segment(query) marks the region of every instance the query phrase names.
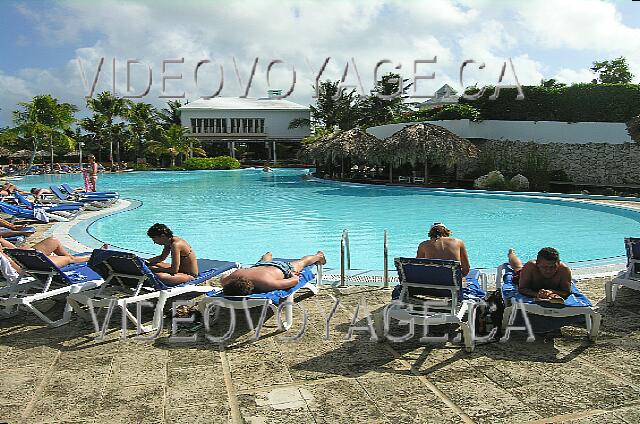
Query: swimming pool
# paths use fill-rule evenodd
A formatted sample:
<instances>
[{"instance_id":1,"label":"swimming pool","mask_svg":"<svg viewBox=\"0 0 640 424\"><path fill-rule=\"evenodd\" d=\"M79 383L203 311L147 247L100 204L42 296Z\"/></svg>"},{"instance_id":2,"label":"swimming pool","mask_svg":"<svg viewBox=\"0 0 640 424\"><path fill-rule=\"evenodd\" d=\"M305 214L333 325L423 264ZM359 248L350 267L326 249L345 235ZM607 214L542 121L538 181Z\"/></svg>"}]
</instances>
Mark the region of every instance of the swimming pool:
<instances>
[{"instance_id":1,"label":"swimming pool","mask_svg":"<svg viewBox=\"0 0 640 424\"><path fill-rule=\"evenodd\" d=\"M454 236L464 239L473 267L494 267L505 259L507 248L514 245L523 258L532 258L541 247L553 246L559 249L563 261L570 262L624 256L623 238L637 232L640 222L640 213L612 207L546 199L534 200L513 196L490 196L466 193L432 192L418 189L311 182L303 180L304 169L276 169L272 174L250 169L229 171L147 172L101 175L98 181L98 190L118 190L123 196L140 200L143 204L135 209L100 219L87 228L90 235L113 246L154 254L161 250L146 237L146 229L155 222L163 222L188 241L200 257L235 260L246 263L254 261L265 251L272 250L276 256L295 257L324 249L331 268L339 266L340 239L343 228L349 229L352 269L383 269L383 230L389 231L389 256L414 256L418 243L426 238L429 225L437 221L443 222L454 231ZM81 186L81 175L28 176L16 183L22 188L66 182Z\"/></svg>"}]
</instances>

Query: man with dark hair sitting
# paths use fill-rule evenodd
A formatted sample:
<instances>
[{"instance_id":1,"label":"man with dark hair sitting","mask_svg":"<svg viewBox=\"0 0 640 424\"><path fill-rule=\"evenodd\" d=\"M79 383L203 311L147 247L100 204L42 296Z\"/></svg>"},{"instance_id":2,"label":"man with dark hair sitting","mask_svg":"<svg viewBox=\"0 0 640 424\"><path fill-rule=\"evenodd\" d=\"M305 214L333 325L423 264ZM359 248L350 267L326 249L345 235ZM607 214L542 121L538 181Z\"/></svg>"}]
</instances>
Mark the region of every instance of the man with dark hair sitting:
<instances>
[{"instance_id":1,"label":"man with dark hair sitting","mask_svg":"<svg viewBox=\"0 0 640 424\"><path fill-rule=\"evenodd\" d=\"M549 247L545 247L538 252L536 260L532 260L523 265L513 249L509 249L508 255L510 264L515 272L514 282L518 282L519 293L526 296L534 298L549 300L558 299L556 300L565 299L570 295L572 278L570 268L565 264L560 261L559 253L555 248Z\"/></svg>"},{"instance_id":2,"label":"man with dark hair sitting","mask_svg":"<svg viewBox=\"0 0 640 424\"><path fill-rule=\"evenodd\" d=\"M323 252L319 251L314 255L308 255L292 262L280 261L274 261L272 253L270 252L265 253L256 264L249 268L240 269L221 279L221 283L223 290L224 296L244 296L252 293L263 292L280 289L288 289L296 285L299 281L299 274L305 267L316 263L325 264L326 260Z\"/></svg>"}]
</instances>

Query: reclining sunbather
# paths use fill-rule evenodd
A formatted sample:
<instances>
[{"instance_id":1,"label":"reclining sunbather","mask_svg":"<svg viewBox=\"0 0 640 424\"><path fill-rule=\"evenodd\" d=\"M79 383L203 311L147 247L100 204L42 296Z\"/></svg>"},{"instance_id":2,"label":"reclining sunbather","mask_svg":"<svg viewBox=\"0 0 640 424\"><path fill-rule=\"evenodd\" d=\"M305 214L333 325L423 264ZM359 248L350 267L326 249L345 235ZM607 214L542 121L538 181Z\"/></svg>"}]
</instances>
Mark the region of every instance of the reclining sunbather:
<instances>
[{"instance_id":1,"label":"reclining sunbather","mask_svg":"<svg viewBox=\"0 0 640 424\"><path fill-rule=\"evenodd\" d=\"M319 251L314 255L308 255L292 262L280 261L274 261L272 253L270 252L265 253L256 264L249 268L240 269L235 271L221 280L223 291L226 296L245 296L255 292L264 292L281 289L287 289L296 285L299 281L299 274L305 267L316 263L325 264L326 260L323 252Z\"/></svg>"},{"instance_id":2,"label":"reclining sunbather","mask_svg":"<svg viewBox=\"0 0 640 424\"><path fill-rule=\"evenodd\" d=\"M0 237L0 253L5 248L14 248L29 250L37 250L48 256L53 263L60 268L74 263L88 262L90 255L74 256L64 249L60 241L52 237L49 237L35 244L31 248L25 247L17 247L10 242ZM20 266L10 259L12 267L19 273L21 270ZM102 247L106 249L106 245Z\"/></svg>"},{"instance_id":3,"label":"reclining sunbather","mask_svg":"<svg viewBox=\"0 0 640 424\"><path fill-rule=\"evenodd\" d=\"M529 297L541 299L565 299L571 294L571 283L572 279L570 267L560 261L559 253L555 248L549 247L545 247L538 252L536 260L532 260L523 265L513 249L509 249L508 255L509 263L515 272L514 280L518 285L519 293Z\"/></svg>"},{"instance_id":4,"label":"reclining sunbather","mask_svg":"<svg viewBox=\"0 0 640 424\"><path fill-rule=\"evenodd\" d=\"M452 231L441 223L433 223L428 232L429 240L424 241L419 245L416 257L421 258L436 259L455 260L460 261L463 277L469 273L470 265L466 248L462 240L451 237Z\"/></svg>"},{"instance_id":5,"label":"reclining sunbather","mask_svg":"<svg viewBox=\"0 0 640 424\"><path fill-rule=\"evenodd\" d=\"M0 218L0 237L4 237L23 236L28 237L35 233L33 227L28 227L25 225L15 225L10 222Z\"/></svg>"},{"instance_id":6,"label":"reclining sunbather","mask_svg":"<svg viewBox=\"0 0 640 424\"><path fill-rule=\"evenodd\" d=\"M10 182L5 182L0 188L0 195L7 196L13 194L13 193L18 192L22 194L28 194L28 193L21 190L14 184Z\"/></svg>"},{"instance_id":7,"label":"reclining sunbather","mask_svg":"<svg viewBox=\"0 0 640 424\"><path fill-rule=\"evenodd\" d=\"M172 231L164 224L156 223L147 230L147 235L152 239L154 243L163 246L163 250L161 254L148 260L149 267L156 275L160 280L169 285L178 285L190 281L199 275L198 266L195 252L186 241L173 235ZM162 262L170 255L171 253L171 263Z\"/></svg>"}]
</instances>

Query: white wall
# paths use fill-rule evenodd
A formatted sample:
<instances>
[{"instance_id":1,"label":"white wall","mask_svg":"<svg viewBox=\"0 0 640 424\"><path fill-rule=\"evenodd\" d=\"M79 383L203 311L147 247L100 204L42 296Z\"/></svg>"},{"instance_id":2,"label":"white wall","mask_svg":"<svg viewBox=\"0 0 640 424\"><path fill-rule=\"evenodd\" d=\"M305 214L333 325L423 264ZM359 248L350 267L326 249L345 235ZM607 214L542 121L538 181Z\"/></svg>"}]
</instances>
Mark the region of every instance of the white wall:
<instances>
[{"instance_id":1,"label":"white wall","mask_svg":"<svg viewBox=\"0 0 640 424\"><path fill-rule=\"evenodd\" d=\"M265 118L265 131L267 134L267 139L276 138L290 138L298 141L306 136L310 135L310 129L305 127L289 130L288 126L291 121L296 118L310 118L310 112L303 110L209 110L205 109L199 110L194 109L181 111L181 121L183 126L191 129L191 119L194 118ZM242 136L242 134L235 134L228 133L229 137L238 136ZM207 136L208 134L200 133L199 136ZM229 121L226 128L230 128Z\"/></svg>"},{"instance_id":2,"label":"white wall","mask_svg":"<svg viewBox=\"0 0 640 424\"><path fill-rule=\"evenodd\" d=\"M590 122L572 123L545 121L511 121L489 120L478 122L472 122L468 120L446 120L444 121L431 121L425 122L441 126L464 138L477 138L497 140L532 141L539 143L565 143L576 144L595 143L622 144L632 141L626 130L626 123L610 123ZM368 128L367 132L381 139L389 136L414 122L409 123L391 124Z\"/></svg>"}]
</instances>

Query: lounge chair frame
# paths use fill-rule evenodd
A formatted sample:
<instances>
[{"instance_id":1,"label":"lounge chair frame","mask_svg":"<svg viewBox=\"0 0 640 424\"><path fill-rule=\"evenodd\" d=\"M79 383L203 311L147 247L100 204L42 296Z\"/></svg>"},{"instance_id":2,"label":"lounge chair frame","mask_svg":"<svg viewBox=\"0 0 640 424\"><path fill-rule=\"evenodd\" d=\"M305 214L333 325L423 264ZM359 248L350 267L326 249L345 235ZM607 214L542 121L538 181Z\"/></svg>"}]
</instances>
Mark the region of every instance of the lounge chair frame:
<instances>
[{"instance_id":1,"label":"lounge chair frame","mask_svg":"<svg viewBox=\"0 0 640 424\"><path fill-rule=\"evenodd\" d=\"M422 258L401 258L394 258L394 262L397 269L401 287L399 301L393 302L385 307L381 317L385 326L384 330L388 331L388 324L391 317L403 323L411 322L422 325L458 324L462 332L465 348L469 353L475 349L475 327L469 323L469 317L474 317L477 304L475 300L462 298L462 280L461 265L459 261L426 259ZM449 270L451 277L450 283L442 284L433 283L429 280L408 282L405 266L418 266L428 268L436 268ZM419 289L424 293L416 293L444 301L440 305L430 305L425 309L424 304L425 300L417 297L410 292L412 288ZM479 272L478 281L486 292L487 276ZM429 293L429 288L438 292ZM448 296L441 293L449 291Z\"/></svg>"},{"instance_id":2,"label":"lounge chair frame","mask_svg":"<svg viewBox=\"0 0 640 424\"><path fill-rule=\"evenodd\" d=\"M71 318L72 308L67 300L62 317L55 319L48 317L45 312L39 309L37 302L69 295L98 287L103 283L102 279L90 280L84 282L70 283L66 277L65 271L70 272L83 266L78 264L60 269L43 254L35 250L11 249L4 249L5 253L12 257L22 268L21 278L14 284L10 284L0 289L0 306L4 309L0 314L7 316L13 316L21 310L27 310L33 313L50 327L58 327L69 322ZM42 264L51 266L49 270L32 268L21 260L22 255L38 258ZM63 283L54 285L54 280L55 276L61 276Z\"/></svg>"},{"instance_id":3,"label":"lounge chair frame","mask_svg":"<svg viewBox=\"0 0 640 424\"><path fill-rule=\"evenodd\" d=\"M314 279L306 283L285 297L283 302L274 303L270 298L236 296L232 297L207 297L201 300L198 304L199 310L204 313L211 303L218 303L215 311L214 322L217 318L220 310L221 304L228 309L241 310L251 309L255 307L261 307L263 311L262 321L264 319L265 307L269 307L277 315L281 303L284 313L284 321L282 325L285 331L289 329L293 326L293 311L295 296L301 290L306 290L310 292L314 295L318 293L322 281L323 269L323 265L319 263L315 263L316 271ZM276 259L280 260L291 261L287 259Z\"/></svg>"},{"instance_id":4,"label":"lounge chair frame","mask_svg":"<svg viewBox=\"0 0 640 424\"><path fill-rule=\"evenodd\" d=\"M159 331L163 325L164 307L169 299L185 294L203 294L211 291L212 286L203 286L192 283L187 283L173 287L164 285L160 286L156 284L159 280L150 281L150 275L142 269L139 262L135 259L136 274L121 272L116 271L108 261L100 263L108 269L108 274L103 285L96 289L70 295L68 300L73 310L82 318L93 322L96 333L106 334L107 326L100 329L95 319L95 308L109 308L114 306L120 309L123 315L136 326L140 332L146 333ZM136 305L137 311L141 302L156 300L154 315L151 325L139 325L137 318L129 309L129 305ZM123 283L123 279L136 281L134 288ZM133 259L136 255L125 252L117 252ZM226 270L211 274L209 278L215 277ZM150 282L152 286L145 286L146 282ZM235 268L239 267L239 264L235 263Z\"/></svg>"},{"instance_id":5,"label":"lounge chair frame","mask_svg":"<svg viewBox=\"0 0 640 424\"><path fill-rule=\"evenodd\" d=\"M626 287L640 291L640 238L635 238L629 237L624 239L627 258L627 266L625 270L620 272L616 277L606 283L605 284L606 303L609 305L613 305L617 294L618 287Z\"/></svg>"},{"instance_id":6,"label":"lounge chair frame","mask_svg":"<svg viewBox=\"0 0 640 424\"><path fill-rule=\"evenodd\" d=\"M573 317L575 316L584 315L589 340L594 341L597 339L601 323L601 314L592 306L565 306L547 307L538 303L523 303L519 307L524 308L525 313L543 316L561 318ZM507 328L512 309L516 307L515 303L505 299L505 309L503 314L502 329ZM502 264L496 268L496 289L502 293L502 281L506 268L506 264Z\"/></svg>"}]
</instances>

